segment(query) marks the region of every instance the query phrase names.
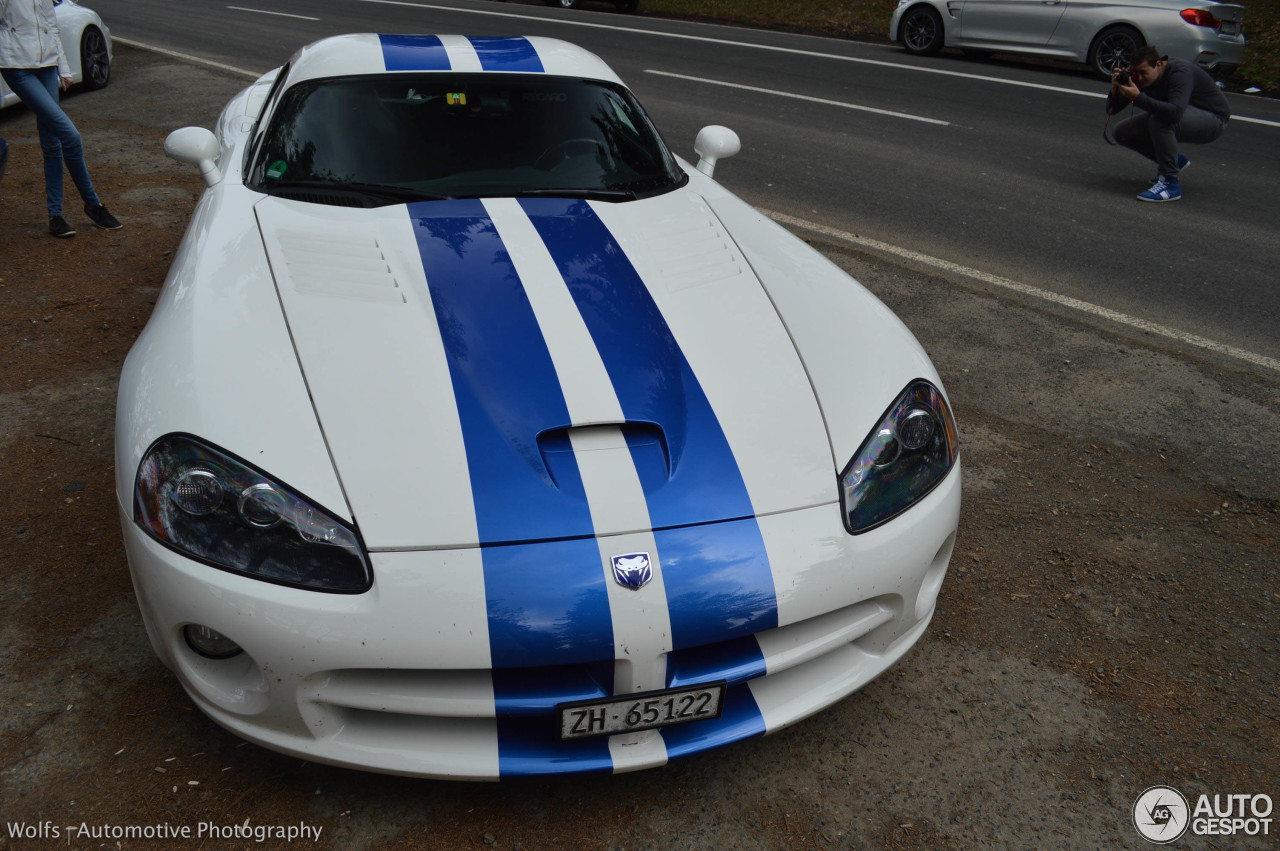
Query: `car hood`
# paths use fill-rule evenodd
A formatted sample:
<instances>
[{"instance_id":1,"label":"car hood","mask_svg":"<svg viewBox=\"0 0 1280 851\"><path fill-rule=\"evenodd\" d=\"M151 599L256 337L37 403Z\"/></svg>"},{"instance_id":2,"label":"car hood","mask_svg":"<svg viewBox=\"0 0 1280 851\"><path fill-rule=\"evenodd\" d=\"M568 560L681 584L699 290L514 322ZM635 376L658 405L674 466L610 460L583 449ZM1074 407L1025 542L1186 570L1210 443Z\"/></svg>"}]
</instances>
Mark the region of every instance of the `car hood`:
<instances>
[{"instance_id":1,"label":"car hood","mask_svg":"<svg viewBox=\"0 0 1280 851\"><path fill-rule=\"evenodd\" d=\"M694 525L798 509L836 501L836 462L806 370L772 302L726 228L700 195L687 189L640 201L616 204L550 198L449 200L354 210L267 197L254 210L296 352L341 485L367 545L372 550L440 548L560 539ZM584 491L582 451L610 452L610 463L642 488L648 516L593 510Z\"/></svg>"}]
</instances>

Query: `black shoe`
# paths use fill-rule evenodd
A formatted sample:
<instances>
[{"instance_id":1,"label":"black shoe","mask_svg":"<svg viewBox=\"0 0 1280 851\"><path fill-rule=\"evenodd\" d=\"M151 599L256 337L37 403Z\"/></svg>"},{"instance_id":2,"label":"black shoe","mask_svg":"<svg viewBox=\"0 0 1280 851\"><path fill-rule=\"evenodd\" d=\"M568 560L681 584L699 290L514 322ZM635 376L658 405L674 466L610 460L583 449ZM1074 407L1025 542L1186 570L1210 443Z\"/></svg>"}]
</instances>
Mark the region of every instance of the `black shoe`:
<instances>
[{"instance_id":1,"label":"black shoe","mask_svg":"<svg viewBox=\"0 0 1280 851\"><path fill-rule=\"evenodd\" d=\"M94 225L100 228L109 230L120 229L122 225L107 209L102 203L95 205L85 205L85 212L92 221Z\"/></svg>"},{"instance_id":2,"label":"black shoe","mask_svg":"<svg viewBox=\"0 0 1280 851\"><path fill-rule=\"evenodd\" d=\"M75 236L76 230L61 216L54 216L49 218L49 231L55 237L63 238Z\"/></svg>"}]
</instances>

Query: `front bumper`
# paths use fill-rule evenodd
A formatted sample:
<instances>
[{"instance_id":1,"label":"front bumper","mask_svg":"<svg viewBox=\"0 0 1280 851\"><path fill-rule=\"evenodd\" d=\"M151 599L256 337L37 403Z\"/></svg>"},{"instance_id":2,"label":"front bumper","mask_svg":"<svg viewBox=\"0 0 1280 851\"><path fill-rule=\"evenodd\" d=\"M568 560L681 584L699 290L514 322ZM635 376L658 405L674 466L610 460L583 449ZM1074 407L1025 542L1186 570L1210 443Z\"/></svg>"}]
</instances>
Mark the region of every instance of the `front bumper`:
<instances>
[{"instance_id":1,"label":"front bumper","mask_svg":"<svg viewBox=\"0 0 1280 851\"><path fill-rule=\"evenodd\" d=\"M319 762L403 775L459 779L592 771L625 771L662 765L670 759L779 729L818 711L865 685L900 658L922 634L932 616L954 544L960 498L959 465L933 492L894 521L857 537L844 533L837 504L757 518L772 568L780 626L747 636L635 658L628 648L656 647L647 637L615 634L618 652L598 659L522 668L492 668L483 588L479 549L373 553L374 587L363 595L334 595L280 587L207 567L155 543L121 510L124 537L136 594L154 648L200 709L220 725L257 744ZM624 666L657 669L661 687L726 679L728 686L722 718L646 732L560 742L556 706L560 702L608 696L625 680ZM181 636L187 624L206 624L244 647L244 654L215 661L194 653ZM634 542L623 535L601 548L624 553Z\"/></svg>"}]
</instances>

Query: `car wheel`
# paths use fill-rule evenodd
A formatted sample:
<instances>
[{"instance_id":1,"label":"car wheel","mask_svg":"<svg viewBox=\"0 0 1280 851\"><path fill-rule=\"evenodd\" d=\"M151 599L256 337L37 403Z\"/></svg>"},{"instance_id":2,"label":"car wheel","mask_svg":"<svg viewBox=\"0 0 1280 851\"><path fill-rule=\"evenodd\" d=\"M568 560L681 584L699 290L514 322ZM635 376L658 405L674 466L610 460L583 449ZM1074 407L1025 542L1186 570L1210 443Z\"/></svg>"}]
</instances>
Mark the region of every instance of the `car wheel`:
<instances>
[{"instance_id":1,"label":"car wheel","mask_svg":"<svg viewBox=\"0 0 1280 851\"><path fill-rule=\"evenodd\" d=\"M920 55L931 55L936 53L942 48L944 41L944 32L942 19L935 9L925 5L919 5L907 11L901 21L901 42L908 53Z\"/></svg>"},{"instance_id":2,"label":"car wheel","mask_svg":"<svg viewBox=\"0 0 1280 851\"><path fill-rule=\"evenodd\" d=\"M1094 73L1101 79L1110 80L1113 68L1126 68L1130 66L1145 43L1143 36L1136 30L1129 26L1119 25L1106 28L1098 34L1090 48L1088 62Z\"/></svg>"},{"instance_id":3,"label":"car wheel","mask_svg":"<svg viewBox=\"0 0 1280 851\"><path fill-rule=\"evenodd\" d=\"M106 86L110 78L110 57L105 38L97 27L89 26L84 31L81 38L80 53L83 84L87 89L96 90Z\"/></svg>"},{"instance_id":4,"label":"car wheel","mask_svg":"<svg viewBox=\"0 0 1280 851\"><path fill-rule=\"evenodd\" d=\"M580 0L545 0L547 5L556 6L568 9L576 8L580 6Z\"/></svg>"}]
</instances>

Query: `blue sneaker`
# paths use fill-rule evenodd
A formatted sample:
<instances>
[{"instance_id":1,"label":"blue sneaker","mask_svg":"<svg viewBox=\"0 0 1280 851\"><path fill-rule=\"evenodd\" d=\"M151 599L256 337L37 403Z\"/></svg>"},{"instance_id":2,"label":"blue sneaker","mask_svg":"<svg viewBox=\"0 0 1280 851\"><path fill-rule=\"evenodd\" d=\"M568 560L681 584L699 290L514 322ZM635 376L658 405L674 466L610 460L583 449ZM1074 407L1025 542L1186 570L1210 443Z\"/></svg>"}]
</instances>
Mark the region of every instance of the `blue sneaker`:
<instances>
[{"instance_id":1,"label":"blue sneaker","mask_svg":"<svg viewBox=\"0 0 1280 851\"><path fill-rule=\"evenodd\" d=\"M1191 160L1185 155L1179 152L1176 162L1176 171L1179 173L1187 168L1191 164ZM1154 184L1160 181L1159 173L1155 178L1150 179L1148 183Z\"/></svg>"},{"instance_id":2,"label":"blue sneaker","mask_svg":"<svg viewBox=\"0 0 1280 851\"><path fill-rule=\"evenodd\" d=\"M1150 202L1165 202L1178 200L1183 196L1177 176L1167 175L1162 175L1152 187L1136 196L1138 200Z\"/></svg>"}]
</instances>

